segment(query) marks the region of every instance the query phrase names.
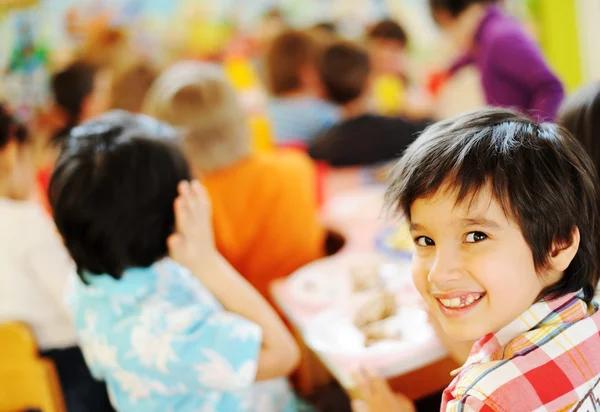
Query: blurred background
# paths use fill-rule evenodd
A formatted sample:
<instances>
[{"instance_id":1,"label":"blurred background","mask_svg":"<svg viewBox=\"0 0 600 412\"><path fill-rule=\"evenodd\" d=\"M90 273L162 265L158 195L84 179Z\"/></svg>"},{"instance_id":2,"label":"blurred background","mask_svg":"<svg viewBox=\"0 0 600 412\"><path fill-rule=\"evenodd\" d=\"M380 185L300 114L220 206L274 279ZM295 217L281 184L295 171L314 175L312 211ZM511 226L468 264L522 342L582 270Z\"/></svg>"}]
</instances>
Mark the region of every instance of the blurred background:
<instances>
[{"instance_id":1,"label":"blurred background","mask_svg":"<svg viewBox=\"0 0 600 412\"><path fill-rule=\"evenodd\" d=\"M229 63L237 88L246 89L261 86L253 71L264 42L283 26L309 28L320 23L333 23L339 36L360 40L370 26L384 18L392 18L402 24L410 39L407 50L412 65L407 76L416 77L417 85L439 65L451 58L447 40L433 21L426 0L111 0L1 0L0 5L0 62L5 74L1 79L0 96L25 117L31 116L31 111L48 102L48 77L76 58L85 57L116 69L135 59L143 59L161 67L181 59L198 59ZM585 0L504 0L505 9L522 22L540 44L545 56L568 90L600 77L600 52L592 40L598 38L599 2ZM477 104L478 81L465 74L461 84L463 101L455 102L450 90L440 104L455 107L438 109L445 115ZM255 64L246 68L247 61Z\"/></svg>"}]
</instances>

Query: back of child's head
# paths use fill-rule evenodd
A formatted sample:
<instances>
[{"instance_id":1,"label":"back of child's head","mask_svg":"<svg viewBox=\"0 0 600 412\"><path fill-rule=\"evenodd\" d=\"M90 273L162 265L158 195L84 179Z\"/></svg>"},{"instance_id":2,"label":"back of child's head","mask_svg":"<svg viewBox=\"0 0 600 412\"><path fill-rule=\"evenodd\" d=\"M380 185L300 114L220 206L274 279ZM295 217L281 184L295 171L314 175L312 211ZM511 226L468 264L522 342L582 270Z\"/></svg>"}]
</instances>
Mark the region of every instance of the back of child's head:
<instances>
[{"instance_id":1,"label":"back of child's head","mask_svg":"<svg viewBox=\"0 0 600 412\"><path fill-rule=\"evenodd\" d=\"M430 9L431 9L433 13L440 12L447 12L455 17L461 14L465 10L469 7L474 4L488 4L497 3L499 0L429 0Z\"/></svg>"},{"instance_id":2,"label":"back of child's head","mask_svg":"<svg viewBox=\"0 0 600 412\"><path fill-rule=\"evenodd\" d=\"M317 69L327 95L328 99L338 104L346 104L360 97L367 88L371 67L369 56L368 52L360 46L353 43L342 41L338 41L326 47L319 57L317 64Z\"/></svg>"},{"instance_id":3,"label":"back of child's head","mask_svg":"<svg viewBox=\"0 0 600 412\"><path fill-rule=\"evenodd\" d=\"M228 81L222 69L213 64L188 61L175 64L160 75L148 94L144 106L144 112L181 130L185 152L196 171L203 172L211 172L231 165L251 153L252 149L250 136L245 114L234 89Z\"/></svg>"},{"instance_id":4,"label":"back of child's head","mask_svg":"<svg viewBox=\"0 0 600 412\"><path fill-rule=\"evenodd\" d=\"M178 146L176 132L169 126L143 115L135 115L121 111L112 111L73 129L65 141L50 182L49 195L55 222L68 250L76 263L79 275L83 277L83 273L96 274L107 274L116 279L120 278L124 270L133 267L147 267L167 255L167 239L174 231L174 216L173 203L177 196L177 187L179 182L190 178L188 166Z\"/></svg>"},{"instance_id":5,"label":"back of child's head","mask_svg":"<svg viewBox=\"0 0 600 412\"><path fill-rule=\"evenodd\" d=\"M58 143L80 121L86 100L91 96L94 91L95 81L98 71L98 67L92 64L82 61L76 61L52 76L51 83L51 87L56 105L64 112L66 119L65 126L54 134L53 140Z\"/></svg>"},{"instance_id":6,"label":"back of child's head","mask_svg":"<svg viewBox=\"0 0 600 412\"><path fill-rule=\"evenodd\" d=\"M468 205L478 192L489 187L494 198L501 206L508 218L518 226L531 250L536 270L542 277L554 245L570 245L575 227L580 231L580 243L576 255L559 282L543 290L539 298L563 295L583 289L587 299L591 299L598 280L599 197L594 166L581 145L566 129L551 123L539 124L512 111L504 109L483 109L432 125L408 148L393 172L386 198L389 207L411 219L411 207L417 199L426 199L445 189L444 194L455 195L457 204L464 202Z\"/></svg>"},{"instance_id":7,"label":"back of child's head","mask_svg":"<svg viewBox=\"0 0 600 412\"><path fill-rule=\"evenodd\" d=\"M111 103L112 109L116 109L125 110L133 113L137 113L141 112L145 96L158 75L158 71L150 64L143 62L139 62L124 69L116 74L112 82L111 93Z\"/></svg>"},{"instance_id":8,"label":"back of child's head","mask_svg":"<svg viewBox=\"0 0 600 412\"><path fill-rule=\"evenodd\" d=\"M367 34L368 40L380 40L393 42L402 47L406 47L408 42L408 36L404 28L397 22L391 19L387 19L379 21L368 30Z\"/></svg>"},{"instance_id":9,"label":"back of child's head","mask_svg":"<svg viewBox=\"0 0 600 412\"><path fill-rule=\"evenodd\" d=\"M13 141L19 144L27 143L29 140L26 128L13 117L4 104L0 104L0 150L4 149L11 141Z\"/></svg>"},{"instance_id":10,"label":"back of child's head","mask_svg":"<svg viewBox=\"0 0 600 412\"><path fill-rule=\"evenodd\" d=\"M267 84L271 93L277 96L289 92L296 91L304 86L302 81L301 70L315 63L319 50L320 45L316 37L307 32L293 29L288 29L277 35L272 41L267 49L265 60L267 79Z\"/></svg>"},{"instance_id":11,"label":"back of child's head","mask_svg":"<svg viewBox=\"0 0 600 412\"><path fill-rule=\"evenodd\" d=\"M600 82L586 87L585 87L568 98L560 109L558 122L562 124L583 144L594 163L598 172L600 169Z\"/></svg>"}]
</instances>

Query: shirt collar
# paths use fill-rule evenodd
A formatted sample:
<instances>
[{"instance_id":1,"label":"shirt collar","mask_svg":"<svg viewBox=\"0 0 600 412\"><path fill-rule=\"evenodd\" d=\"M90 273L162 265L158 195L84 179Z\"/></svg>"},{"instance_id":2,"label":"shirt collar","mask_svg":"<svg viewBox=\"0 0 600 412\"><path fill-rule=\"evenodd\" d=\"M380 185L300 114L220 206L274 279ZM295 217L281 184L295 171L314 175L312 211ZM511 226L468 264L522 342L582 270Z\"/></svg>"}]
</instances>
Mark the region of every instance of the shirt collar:
<instances>
[{"instance_id":1,"label":"shirt collar","mask_svg":"<svg viewBox=\"0 0 600 412\"><path fill-rule=\"evenodd\" d=\"M133 298L140 298L146 295L155 289L158 278L157 271L160 266L164 266L165 259L154 264L147 268L139 267L126 269L119 280L107 274L94 275L88 272L83 273L86 283L85 290L89 293L95 296L127 296Z\"/></svg>"},{"instance_id":2,"label":"shirt collar","mask_svg":"<svg viewBox=\"0 0 600 412\"><path fill-rule=\"evenodd\" d=\"M469 358L462 367L452 372L453 376L468 366L488 359L499 350L507 346L511 341L527 332L545 327L559 326L561 324L575 322L588 316L597 310L598 306L594 301L590 306L583 300L584 296L583 290L576 293L570 293L554 300L542 300L534 304L521 315L497 332L489 334L481 338L474 344Z\"/></svg>"}]
</instances>

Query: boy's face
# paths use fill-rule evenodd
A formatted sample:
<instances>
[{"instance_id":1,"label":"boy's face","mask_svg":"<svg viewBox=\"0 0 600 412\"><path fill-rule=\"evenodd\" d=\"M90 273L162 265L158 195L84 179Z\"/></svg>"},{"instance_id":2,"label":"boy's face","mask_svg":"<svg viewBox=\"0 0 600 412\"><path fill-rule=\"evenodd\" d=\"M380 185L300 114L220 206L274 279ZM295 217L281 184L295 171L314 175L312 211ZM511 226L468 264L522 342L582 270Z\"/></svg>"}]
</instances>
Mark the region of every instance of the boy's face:
<instances>
[{"instance_id":1,"label":"boy's face","mask_svg":"<svg viewBox=\"0 0 600 412\"><path fill-rule=\"evenodd\" d=\"M372 40L371 59L373 66L373 71L378 74L383 74L404 75L406 70L405 63L405 49L404 45L396 41L380 39Z\"/></svg>"},{"instance_id":2,"label":"boy's face","mask_svg":"<svg viewBox=\"0 0 600 412\"><path fill-rule=\"evenodd\" d=\"M456 193L443 187L430 197L417 199L411 207L411 233L417 245L413 260L413 278L417 288L449 337L461 340L474 340L499 330L518 317L531 306L543 288L554 279L538 275L534 266L533 255L516 222L506 216L497 200L493 198L490 188L482 188L477 195L456 205Z\"/></svg>"}]
</instances>

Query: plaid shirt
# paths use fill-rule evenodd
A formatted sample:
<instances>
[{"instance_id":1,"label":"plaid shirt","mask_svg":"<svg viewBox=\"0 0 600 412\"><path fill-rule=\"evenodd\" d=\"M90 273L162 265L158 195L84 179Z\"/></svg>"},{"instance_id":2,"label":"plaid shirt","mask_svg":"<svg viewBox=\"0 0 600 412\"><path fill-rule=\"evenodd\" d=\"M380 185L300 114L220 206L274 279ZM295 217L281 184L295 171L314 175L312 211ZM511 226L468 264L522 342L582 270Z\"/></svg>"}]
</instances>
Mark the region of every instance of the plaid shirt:
<instances>
[{"instance_id":1,"label":"plaid shirt","mask_svg":"<svg viewBox=\"0 0 600 412\"><path fill-rule=\"evenodd\" d=\"M581 299L582 294L568 294L558 299L536 303L518 318L496 333L487 335L475 343L469 358L449 387L444 392L441 411L496 411L509 412L532 411L600 411L600 312L596 303L588 305Z\"/></svg>"}]
</instances>

